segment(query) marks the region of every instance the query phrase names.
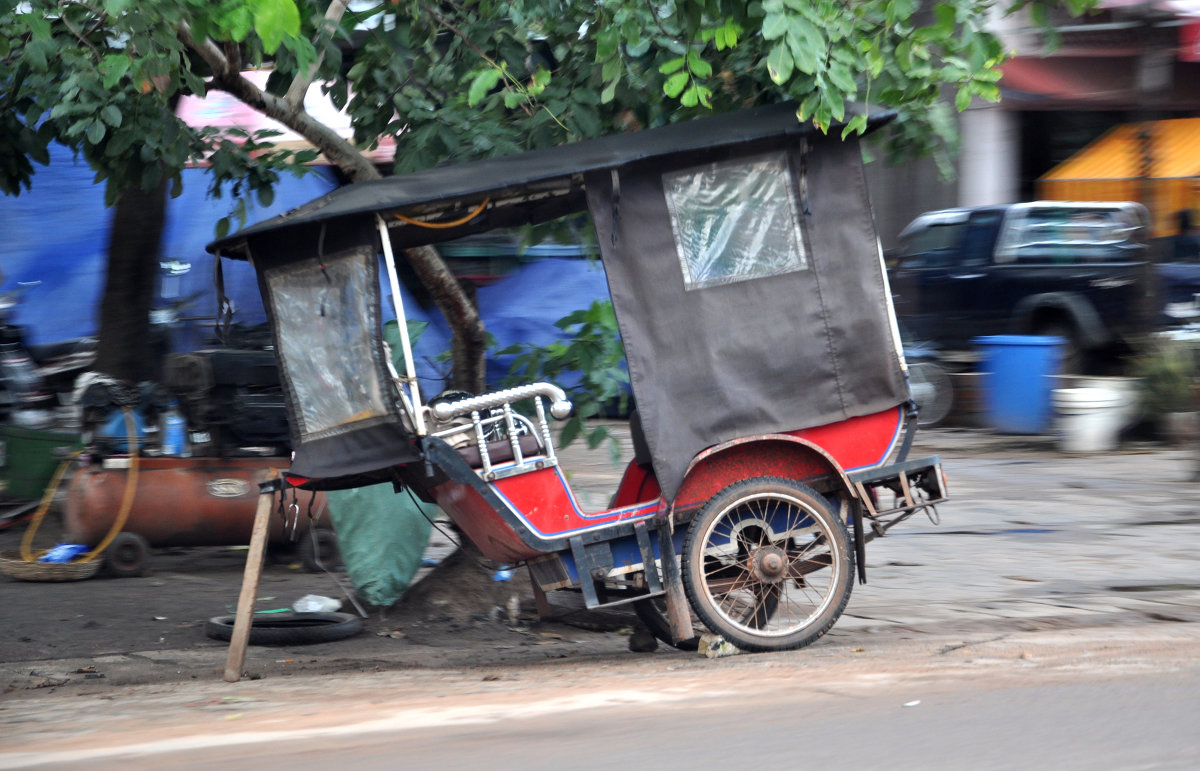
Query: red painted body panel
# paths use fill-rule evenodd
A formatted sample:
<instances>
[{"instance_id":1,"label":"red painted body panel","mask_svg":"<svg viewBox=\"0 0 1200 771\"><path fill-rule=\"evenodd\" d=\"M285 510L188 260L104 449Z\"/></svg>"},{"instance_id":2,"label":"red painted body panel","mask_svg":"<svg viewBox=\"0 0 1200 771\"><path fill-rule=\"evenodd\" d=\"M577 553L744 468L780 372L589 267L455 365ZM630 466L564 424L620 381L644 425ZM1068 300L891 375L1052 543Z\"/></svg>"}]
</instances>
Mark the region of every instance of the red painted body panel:
<instances>
[{"instance_id":1,"label":"red painted body panel","mask_svg":"<svg viewBox=\"0 0 1200 771\"><path fill-rule=\"evenodd\" d=\"M804 479L882 463L893 447L902 419L901 409L891 409L881 413L787 434L739 439L704 452L693 465L676 500L676 511L698 506L724 487L743 479L767 475ZM660 493L651 469L631 463L626 469L612 509L588 514L580 509L561 470L551 467L497 480L490 485L528 534L547 539L559 539L623 522L652 517L661 506ZM544 553L526 544L505 518L470 486L447 481L432 491L439 506L489 558L512 563Z\"/></svg>"},{"instance_id":2,"label":"red painted body panel","mask_svg":"<svg viewBox=\"0 0 1200 771\"><path fill-rule=\"evenodd\" d=\"M895 443L903 423L904 407L898 407L869 415L852 418L836 423L787 433L812 442L829 454L842 470L848 471L878 465L885 461Z\"/></svg>"},{"instance_id":3,"label":"red painted body panel","mask_svg":"<svg viewBox=\"0 0 1200 771\"><path fill-rule=\"evenodd\" d=\"M477 547L490 559L512 564L544 553L528 546L498 512L471 486L455 482L446 482L432 489L432 494L436 503Z\"/></svg>"},{"instance_id":4,"label":"red painted body panel","mask_svg":"<svg viewBox=\"0 0 1200 771\"><path fill-rule=\"evenodd\" d=\"M613 502L614 508L618 508L657 499L661 493L657 480L651 467L639 465L631 460L624 473Z\"/></svg>"}]
</instances>

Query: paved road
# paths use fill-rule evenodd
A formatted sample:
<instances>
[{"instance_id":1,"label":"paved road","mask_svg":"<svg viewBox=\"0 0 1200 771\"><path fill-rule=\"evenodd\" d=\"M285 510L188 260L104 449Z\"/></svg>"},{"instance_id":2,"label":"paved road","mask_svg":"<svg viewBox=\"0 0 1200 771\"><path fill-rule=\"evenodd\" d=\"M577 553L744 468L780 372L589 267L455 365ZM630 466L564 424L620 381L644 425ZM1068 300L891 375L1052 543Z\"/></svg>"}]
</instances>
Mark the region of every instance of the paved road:
<instances>
[{"instance_id":1,"label":"paved road","mask_svg":"<svg viewBox=\"0 0 1200 771\"><path fill-rule=\"evenodd\" d=\"M679 768L755 767L877 769L1137 768L1192 769L1200 752L1200 640L1175 625L1122 634L1118 631L1016 632L1004 639L953 644L932 636L859 648L823 643L803 654L770 654L706 660L676 655L518 667L383 672L335 678L280 678L227 686L204 682L187 689L135 686L117 698L96 694L38 701L5 713L5 727L19 732L0 753L0 769L25 767L278 769L352 766L356 768L534 769L634 767Z\"/></svg>"}]
</instances>

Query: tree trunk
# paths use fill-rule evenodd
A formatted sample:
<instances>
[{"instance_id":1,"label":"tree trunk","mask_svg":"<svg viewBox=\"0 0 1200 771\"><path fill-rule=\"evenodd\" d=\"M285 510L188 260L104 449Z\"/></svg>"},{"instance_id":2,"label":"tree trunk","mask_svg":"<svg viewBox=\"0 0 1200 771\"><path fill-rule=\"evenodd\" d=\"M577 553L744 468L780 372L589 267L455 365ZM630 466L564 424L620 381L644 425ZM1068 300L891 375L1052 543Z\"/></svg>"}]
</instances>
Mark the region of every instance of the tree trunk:
<instances>
[{"instance_id":1,"label":"tree trunk","mask_svg":"<svg viewBox=\"0 0 1200 771\"><path fill-rule=\"evenodd\" d=\"M133 383L158 377L161 364L151 351L149 313L155 292L162 233L165 223L167 183L165 178L153 191L146 191L133 187L123 193L115 206L109 242L106 283L101 305L96 370L124 382Z\"/></svg>"},{"instance_id":2,"label":"tree trunk","mask_svg":"<svg viewBox=\"0 0 1200 771\"><path fill-rule=\"evenodd\" d=\"M452 368L449 388L479 394L486 390L485 365L486 340L485 329L476 307L439 254L432 246L422 246L405 250L406 256L422 284L431 294L436 305L445 318L452 332L451 352Z\"/></svg>"}]
</instances>

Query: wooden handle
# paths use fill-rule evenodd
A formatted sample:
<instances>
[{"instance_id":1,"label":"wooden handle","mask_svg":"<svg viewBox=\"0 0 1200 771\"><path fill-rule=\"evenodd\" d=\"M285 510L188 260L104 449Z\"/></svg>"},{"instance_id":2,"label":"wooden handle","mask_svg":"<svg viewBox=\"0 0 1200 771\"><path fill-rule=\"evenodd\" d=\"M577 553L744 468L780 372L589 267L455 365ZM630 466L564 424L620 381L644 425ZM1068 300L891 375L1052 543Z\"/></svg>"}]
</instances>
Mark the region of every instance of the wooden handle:
<instances>
[{"instance_id":1,"label":"wooden handle","mask_svg":"<svg viewBox=\"0 0 1200 771\"><path fill-rule=\"evenodd\" d=\"M256 511L241 591L238 602L224 676L226 682L236 682L240 680L252 624L254 602L257 594L264 560L270 513L274 499L274 491L265 491L260 494ZM279 475L277 470L269 468L267 480L274 479Z\"/></svg>"}]
</instances>

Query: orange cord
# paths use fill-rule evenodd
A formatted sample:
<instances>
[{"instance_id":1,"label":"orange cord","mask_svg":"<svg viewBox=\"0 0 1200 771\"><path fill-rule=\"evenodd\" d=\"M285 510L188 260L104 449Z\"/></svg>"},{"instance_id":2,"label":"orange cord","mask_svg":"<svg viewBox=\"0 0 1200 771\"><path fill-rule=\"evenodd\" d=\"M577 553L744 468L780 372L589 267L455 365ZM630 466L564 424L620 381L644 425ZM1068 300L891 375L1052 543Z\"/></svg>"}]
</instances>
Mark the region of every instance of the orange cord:
<instances>
[{"instance_id":1,"label":"orange cord","mask_svg":"<svg viewBox=\"0 0 1200 771\"><path fill-rule=\"evenodd\" d=\"M421 227L433 229L444 229L457 227L468 222L480 214L487 206L490 202L490 198L486 198L476 209L466 216L458 220L442 223L434 223L421 221L398 214L393 215L398 219L406 223Z\"/></svg>"}]
</instances>

